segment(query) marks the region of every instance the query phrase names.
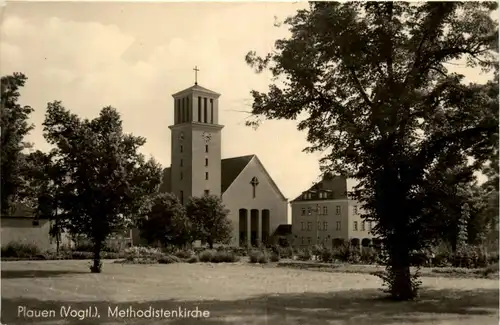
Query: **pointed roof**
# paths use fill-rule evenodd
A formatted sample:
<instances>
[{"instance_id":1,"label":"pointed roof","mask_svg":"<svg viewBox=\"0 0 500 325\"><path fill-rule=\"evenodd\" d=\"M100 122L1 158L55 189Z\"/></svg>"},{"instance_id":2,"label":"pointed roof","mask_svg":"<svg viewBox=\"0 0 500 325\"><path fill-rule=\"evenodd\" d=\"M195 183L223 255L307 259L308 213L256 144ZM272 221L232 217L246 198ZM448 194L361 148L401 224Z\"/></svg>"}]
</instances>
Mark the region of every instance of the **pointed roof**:
<instances>
[{"instance_id":1,"label":"pointed roof","mask_svg":"<svg viewBox=\"0 0 500 325\"><path fill-rule=\"evenodd\" d=\"M221 95L218 93L201 86L197 84L194 85L181 91L180 91L172 95L174 97L176 97L185 93L195 92L199 92L214 96L218 97Z\"/></svg>"},{"instance_id":2,"label":"pointed roof","mask_svg":"<svg viewBox=\"0 0 500 325\"><path fill-rule=\"evenodd\" d=\"M308 192L312 194L311 200L319 200L319 192L327 192L329 195L327 199L331 200L334 199L347 199L347 178L341 175L337 175L325 174L320 182L315 183L309 188L290 202L304 201L305 200L303 196L304 193Z\"/></svg>"},{"instance_id":3,"label":"pointed roof","mask_svg":"<svg viewBox=\"0 0 500 325\"><path fill-rule=\"evenodd\" d=\"M244 156L222 159L221 162L221 193L224 193L248 164L252 159L255 155L248 155Z\"/></svg>"}]
</instances>

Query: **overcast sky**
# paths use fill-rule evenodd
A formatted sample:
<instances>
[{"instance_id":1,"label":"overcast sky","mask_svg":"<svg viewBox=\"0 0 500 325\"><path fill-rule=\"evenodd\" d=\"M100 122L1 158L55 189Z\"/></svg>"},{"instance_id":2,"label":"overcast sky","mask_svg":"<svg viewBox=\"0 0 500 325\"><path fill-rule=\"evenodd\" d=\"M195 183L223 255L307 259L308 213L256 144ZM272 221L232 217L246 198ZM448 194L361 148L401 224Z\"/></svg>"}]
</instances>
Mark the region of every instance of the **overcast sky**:
<instances>
[{"instance_id":1,"label":"overcast sky","mask_svg":"<svg viewBox=\"0 0 500 325\"><path fill-rule=\"evenodd\" d=\"M36 127L28 140L34 142L37 149L45 150L49 148L42 136L41 128L47 103L56 100L61 100L66 108L82 117L94 118L104 106L110 105L118 109L124 122L124 131L145 137L147 142L142 151L146 155L152 155L165 167L170 166L170 133L168 128L173 122L173 99L170 95L194 84L194 65L200 69L198 80L200 85L220 93L220 123L224 125L222 151L223 158L256 153L287 198L292 199L310 186L319 176L318 156L301 152L306 145L305 133L297 131L295 121L267 121L256 131L244 125L246 114L241 112L250 110L251 100L249 92L253 89L264 91L271 81L268 74L256 75L244 61L245 54L252 49L263 55L271 50L275 40L287 35L287 29L273 27L275 15L281 20L307 5L303 3L96 3L32 3L11 2L2 8L2 20L0 44L0 71L2 76L16 71L25 73L29 79L22 93L22 104L31 105L35 110L32 120ZM472 81L484 82L490 77L456 66Z\"/></svg>"}]
</instances>

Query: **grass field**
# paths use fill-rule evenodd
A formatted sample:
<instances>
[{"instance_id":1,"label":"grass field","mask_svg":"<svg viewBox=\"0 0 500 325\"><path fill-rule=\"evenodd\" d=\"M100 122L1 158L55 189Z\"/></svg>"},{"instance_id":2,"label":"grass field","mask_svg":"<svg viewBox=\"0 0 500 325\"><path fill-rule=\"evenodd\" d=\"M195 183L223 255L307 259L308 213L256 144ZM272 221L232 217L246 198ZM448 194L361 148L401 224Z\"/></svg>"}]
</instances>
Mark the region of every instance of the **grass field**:
<instances>
[{"instance_id":1,"label":"grass field","mask_svg":"<svg viewBox=\"0 0 500 325\"><path fill-rule=\"evenodd\" d=\"M376 277L366 274L333 273L240 264L209 264L127 265L104 263L103 274L92 274L88 272L88 261L34 261L2 263L2 324L146 324L150 325L163 324L267 324L271 325L328 324L440 324L445 325L498 324L498 280L482 279L423 278L422 298L417 302L396 303L381 299L380 282ZM135 312L151 308L177 311L180 307L184 312L184 317L141 319L108 315L108 308L115 312L115 306L124 311L131 306ZM90 317L98 310L100 318L88 317L82 320L60 317L61 307L71 307L75 310L91 308ZM196 309L209 312L211 317L194 319L186 317L186 310ZM55 311L50 317L28 317L31 310ZM25 308L25 316L18 315L19 308Z\"/></svg>"}]
</instances>

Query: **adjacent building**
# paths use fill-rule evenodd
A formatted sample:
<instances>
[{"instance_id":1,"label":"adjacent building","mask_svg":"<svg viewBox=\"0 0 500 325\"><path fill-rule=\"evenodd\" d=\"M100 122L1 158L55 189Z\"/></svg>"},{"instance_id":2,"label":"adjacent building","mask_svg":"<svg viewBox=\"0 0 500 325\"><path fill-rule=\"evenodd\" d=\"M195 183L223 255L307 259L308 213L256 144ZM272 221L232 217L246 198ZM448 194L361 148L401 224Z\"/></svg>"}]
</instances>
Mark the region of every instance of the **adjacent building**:
<instances>
[{"instance_id":1,"label":"adjacent building","mask_svg":"<svg viewBox=\"0 0 500 325\"><path fill-rule=\"evenodd\" d=\"M362 211L359 202L348 198L347 178L339 176L326 175L322 180L312 186L291 202L292 218L292 228L294 240L294 246L301 247L307 247L315 245L323 245L329 247L337 246L348 242L356 246L369 246L374 244L374 236L370 233L374 224L361 218Z\"/></svg>"}]
</instances>

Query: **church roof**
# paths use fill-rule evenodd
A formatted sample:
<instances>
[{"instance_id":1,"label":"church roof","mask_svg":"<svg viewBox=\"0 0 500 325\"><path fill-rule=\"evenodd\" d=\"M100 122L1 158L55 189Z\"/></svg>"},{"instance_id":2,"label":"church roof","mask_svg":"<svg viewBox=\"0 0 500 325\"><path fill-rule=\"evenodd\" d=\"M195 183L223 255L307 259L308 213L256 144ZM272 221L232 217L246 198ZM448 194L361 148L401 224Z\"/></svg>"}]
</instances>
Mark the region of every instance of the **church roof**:
<instances>
[{"instance_id":1,"label":"church roof","mask_svg":"<svg viewBox=\"0 0 500 325\"><path fill-rule=\"evenodd\" d=\"M220 94L218 93L201 86L197 84L194 85L181 91L180 91L172 95L174 97L175 97L184 93L196 91L201 92L208 94L210 94L218 97Z\"/></svg>"},{"instance_id":2,"label":"church roof","mask_svg":"<svg viewBox=\"0 0 500 325\"><path fill-rule=\"evenodd\" d=\"M255 155L248 155L246 156L242 156L223 159L221 161L221 193L224 193L248 164L252 159ZM163 172L163 178L162 183L160 187L161 192L171 192L171 168L165 168Z\"/></svg>"},{"instance_id":3,"label":"church roof","mask_svg":"<svg viewBox=\"0 0 500 325\"><path fill-rule=\"evenodd\" d=\"M248 164L255 155L248 155L246 156L242 156L230 158L222 159L221 162L221 193L224 193Z\"/></svg>"}]
</instances>

